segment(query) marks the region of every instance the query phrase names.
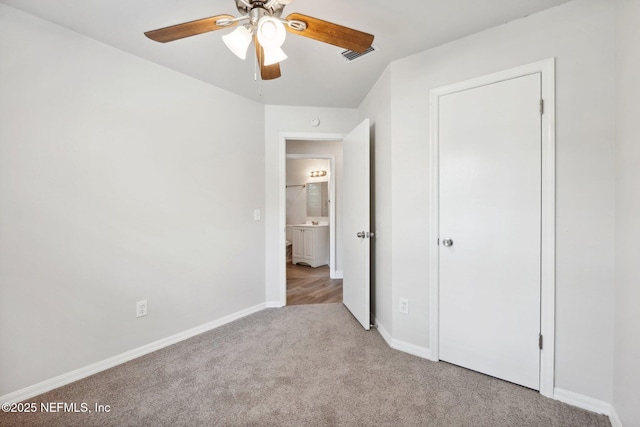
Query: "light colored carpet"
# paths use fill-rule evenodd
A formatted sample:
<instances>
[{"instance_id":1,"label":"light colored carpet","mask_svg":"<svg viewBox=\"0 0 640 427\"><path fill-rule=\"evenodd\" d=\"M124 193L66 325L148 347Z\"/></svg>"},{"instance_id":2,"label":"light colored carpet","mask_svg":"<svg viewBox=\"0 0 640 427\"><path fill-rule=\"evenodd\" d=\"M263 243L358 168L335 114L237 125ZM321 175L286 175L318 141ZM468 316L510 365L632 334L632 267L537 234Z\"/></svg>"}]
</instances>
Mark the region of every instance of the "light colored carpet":
<instances>
[{"instance_id":1,"label":"light colored carpet","mask_svg":"<svg viewBox=\"0 0 640 427\"><path fill-rule=\"evenodd\" d=\"M263 426L493 426L610 426L607 418L543 397L537 392L442 362L434 363L389 348L377 331L364 331L341 304L322 304L269 309L35 398L28 402L85 402L92 410L95 403L112 406L111 413L72 413L0 414L0 425L57 426Z\"/></svg>"}]
</instances>

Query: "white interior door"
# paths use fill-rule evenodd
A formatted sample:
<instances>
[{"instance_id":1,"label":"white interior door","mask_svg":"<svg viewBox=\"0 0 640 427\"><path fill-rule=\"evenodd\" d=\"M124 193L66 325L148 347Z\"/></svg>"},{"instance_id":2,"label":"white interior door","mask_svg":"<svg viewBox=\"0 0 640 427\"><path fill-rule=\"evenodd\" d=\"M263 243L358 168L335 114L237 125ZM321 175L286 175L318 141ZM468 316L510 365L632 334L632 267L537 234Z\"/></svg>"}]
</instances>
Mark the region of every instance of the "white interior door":
<instances>
[{"instance_id":1,"label":"white interior door","mask_svg":"<svg viewBox=\"0 0 640 427\"><path fill-rule=\"evenodd\" d=\"M442 96L439 103L440 237L440 278L439 359L539 390L540 351L538 345L540 328L541 186L541 119L539 107L541 96L541 74L537 73Z\"/></svg>"},{"instance_id":2,"label":"white interior door","mask_svg":"<svg viewBox=\"0 0 640 427\"><path fill-rule=\"evenodd\" d=\"M343 198L343 243L344 247L343 264L343 303L366 330L370 330L370 199L370 154L369 119L365 120L343 139Z\"/></svg>"}]
</instances>

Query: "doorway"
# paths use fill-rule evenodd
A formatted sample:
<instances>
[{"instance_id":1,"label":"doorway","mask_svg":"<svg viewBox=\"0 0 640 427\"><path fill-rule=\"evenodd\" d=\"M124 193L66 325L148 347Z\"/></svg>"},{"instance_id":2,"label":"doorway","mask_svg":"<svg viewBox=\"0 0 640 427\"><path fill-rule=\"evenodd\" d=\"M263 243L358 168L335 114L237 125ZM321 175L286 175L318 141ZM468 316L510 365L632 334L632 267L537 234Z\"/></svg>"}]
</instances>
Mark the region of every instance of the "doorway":
<instances>
[{"instance_id":1,"label":"doorway","mask_svg":"<svg viewBox=\"0 0 640 427\"><path fill-rule=\"evenodd\" d=\"M285 270L284 285L287 305L342 302L341 231L342 219L341 202L342 154L342 140L337 138L326 138L289 137L284 140L284 183L285 190L282 216L285 224Z\"/></svg>"},{"instance_id":2,"label":"doorway","mask_svg":"<svg viewBox=\"0 0 640 427\"><path fill-rule=\"evenodd\" d=\"M555 264L554 259L555 212L554 63L551 59L433 90L431 94L431 119L430 164L432 173L430 236L433 244L429 261L431 285L430 343L433 357L533 388L548 396L553 394Z\"/></svg>"},{"instance_id":3,"label":"doorway","mask_svg":"<svg viewBox=\"0 0 640 427\"><path fill-rule=\"evenodd\" d=\"M366 330L370 330L370 244L374 234L370 229L370 124L369 119L365 119L346 135L326 134L295 134L281 132L279 147L280 158L279 173L280 192L279 199L279 224L280 244L277 252L281 262L278 267L280 288L280 303L286 306L286 273L285 250L286 214L285 210L286 172L285 164L287 141L305 138L311 145L316 141L333 141L342 144L342 162L336 161L336 170L345 172L343 183L345 196L341 199L339 190L335 198L337 206L335 217L337 223L331 236L335 239L331 244L336 248L336 275L343 275L343 304ZM340 256L344 253L342 263Z\"/></svg>"},{"instance_id":4,"label":"doorway","mask_svg":"<svg viewBox=\"0 0 640 427\"><path fill-rule=\"evenodd\" d=\"M336 278L336 247L330 243L330 235L335 236L336 221L336 180L337 176L336 157L341 158L341 147L337 142L329 143L317 142L310 145L308 141L287 140L286 169L286 283L287 305L294 305L342 302L342 278ZM311 150L324 151L324 154L307 154Z\"/></svg>"}]
</instances>

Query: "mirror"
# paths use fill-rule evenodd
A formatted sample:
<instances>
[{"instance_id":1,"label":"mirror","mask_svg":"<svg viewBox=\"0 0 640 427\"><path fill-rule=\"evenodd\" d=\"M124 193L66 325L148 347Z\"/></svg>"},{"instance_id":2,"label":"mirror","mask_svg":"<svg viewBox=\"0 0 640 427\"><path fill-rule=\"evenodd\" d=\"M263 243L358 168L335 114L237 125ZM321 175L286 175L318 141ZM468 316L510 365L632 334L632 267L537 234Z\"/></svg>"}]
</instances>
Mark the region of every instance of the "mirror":
<instances>
[{"instance_id":1,"label":"mirror","mask_svg":"<svg viewBox=\"0 0 640 427\"><path fill-rule=\"evenodd\" d=\"M307 194L307 217L329 217L328 201L329 203L328 194L328 182L315 182L306 184Z\"/></svg>"}]
</instances>

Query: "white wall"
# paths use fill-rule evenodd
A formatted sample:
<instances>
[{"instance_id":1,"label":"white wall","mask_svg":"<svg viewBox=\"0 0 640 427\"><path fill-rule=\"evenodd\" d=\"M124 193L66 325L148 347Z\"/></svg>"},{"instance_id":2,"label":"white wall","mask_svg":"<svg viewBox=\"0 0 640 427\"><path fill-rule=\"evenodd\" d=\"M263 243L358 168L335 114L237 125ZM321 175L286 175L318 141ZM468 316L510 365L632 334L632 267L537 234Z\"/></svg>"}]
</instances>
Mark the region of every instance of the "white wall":
<instances>
[{"instance_id":1,"label":"white wall","mask_svg":"<svg viewBox=\"0 0 640 427\"><path fill-rule=\"evenodd\" d=\"M392 140L391 117L391 72L389 66L380 77L359 107L360 121L369 117L371 125L370 133L371 137L371 197L372 211L371 226L376 238L372 240L372 272L371 276L372 290L372 311L378 325L388 333L392 333L392 255L391 248L392 240L391 217L392 204L391 183L391 152Z\"/></svg>"},{"instance_id":2,"label":"white wall","mask_svg":"<svg viewBox=\"0 0 640 427\"><path fill-rule=\"evenodd\" d=\"M348 134L357 124L357 109L281 106L265 106L265 215L266 237L266 263L265 267L266 283L266 302L271 305L279 305L281 298L281 280L284 280L284 266L279 265L279 259L283 247L280 243L280 233L284 233L284 224L279 225L280 201L282 196L284 206L285 188L280 189L279 176L280 167L284 168L285 156L285 149L281 136L285 134L298 136L290 138L301 140L312 139L313 135L321 136L328 134ZM315 118L320 118L320 125L316 127L312 126L311 120Z\"/></svg>"},{"instance_id":3,"label":"white wall","mask_svg":"<svg viewBox=\"0 0 640 427\"><path fill-rule=\"evenodd\" d=\"M390 168L376 164L376 187L390 185L392 242L391 247L392 318L393 338L421 348L428 347L429 292L428 251L428 189L429 89L552 57L556 57L557 165L556 387L609 402L612 395L613 273L613 18L611 3L598 0L578 0L465 38L392 63L390 67L391 91L391 137L376 138L376 152L390 153ZM396 308L400 297L410 299L410 315L399 314ZM360 108L363 114L373 109L384 115L384 108L372 107L370 100ZM374 100L382 96L374 91L384 92L386 84L382 80L370 95ZM384 310L384 302L379 301L375 310Z\"/></svg>"},{"instance_id":4,"label":"white wall","mask_svg":"<svg viewBox=\"0 0 640 427\"><path fill-rule=\"evenodd\" d=\"M253 209L264 207L264 127L262 106L4 6L0 7L0 236L0 396L264 302L264 222L253 222ZM135 319L135 301L148 298L149 316ZM244 117L251 117L254 122L248 126Z\"/></svg>"},{"instance_id":5,"label":"white wall","mask_svg":"<svg viewBox=\"0 0 640 427\"><path fill-rule=\"evenodd\" d=\"M617 0L615 4L616 10L616 188L616 273L614 373L613 403L623 425L627 427L640 426L640 406L638 405L640 393L640 369L637 364L640 359L640 288L639 284L640 270L640 130L640 83L637 78L640 74L640 32L637 27L640 20L640 2L633 0Z\"/></svg>"}]
</instances>

